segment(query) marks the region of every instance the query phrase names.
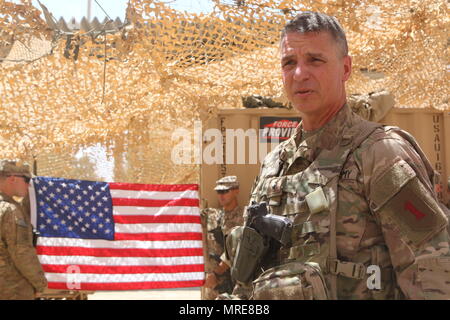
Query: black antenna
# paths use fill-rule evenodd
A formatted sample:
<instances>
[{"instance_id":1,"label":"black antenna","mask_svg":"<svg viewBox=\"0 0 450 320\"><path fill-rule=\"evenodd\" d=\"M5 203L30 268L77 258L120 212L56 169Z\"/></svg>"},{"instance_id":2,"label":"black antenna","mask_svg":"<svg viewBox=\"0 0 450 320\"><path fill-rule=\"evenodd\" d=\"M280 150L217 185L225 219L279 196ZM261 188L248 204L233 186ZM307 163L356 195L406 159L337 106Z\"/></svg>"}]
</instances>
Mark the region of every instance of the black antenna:
<instances>
[{"instance_id":1,"label":"black antenna","mask_svg":"<svg viewBox=\"0 0 450 320\"><path fill-rule=\"evenodd\" d=\"M103 8L98 2L97 0L94 0L96 3L101 9L109 19L109 20L113 20L111 18Z\"/></svg>"}]
</instances>

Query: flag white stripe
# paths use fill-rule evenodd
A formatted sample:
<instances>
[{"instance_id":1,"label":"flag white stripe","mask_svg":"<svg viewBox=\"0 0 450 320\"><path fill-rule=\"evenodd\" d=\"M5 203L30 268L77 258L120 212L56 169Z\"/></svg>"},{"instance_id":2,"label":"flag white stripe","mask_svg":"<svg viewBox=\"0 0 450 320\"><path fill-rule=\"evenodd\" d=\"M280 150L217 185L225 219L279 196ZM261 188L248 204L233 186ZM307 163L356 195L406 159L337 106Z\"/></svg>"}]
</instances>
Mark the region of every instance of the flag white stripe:
<instances>
[{"instance_id":1,"label":"flag white stripe","mask_svg":"<svg viewBox=\"0 0 450 320\"><path fill-rule=\"evenodd\" d=\"M165 273L131 274L100 274L78 273L47 273L47 280L51 282L86 283L112 283L135 282L174 281L204 280L204 272L188 272L186 273Z\"/></svg>"},{"instance_id":2,"label":"flag white stripe","mask_svg":"<svg viewBox=\"0 0 450 320\"><path fill-rule=\"evenodd\" d=\"M111 266L156 266L160 265L169 266L182 265L199 264L203 264L203 256L168 257L101 257L79 256L62 256L38 255L41 264L68 265L88 265Z\"/></svg>"},{"instance_id":3,"label":"flag white stripe","mask_svg":"<svg viewBox=\"0 0 450 320\"><path fill-rule=\"evenodd\" d=\"M43 246L68 247L98 248L128 249L172 249L195 248L202 248L202 241L198 240L163 241L144 241L124 240L112 241L95 239L89 240L69 238L58 238L40 237L38 240L38 245Z\"/></svg>"},{"instance_id":4,"label":"flag white stripe","mask_svg":"<svg viewBox=\"0 0 450 320\"><path fill-rule=\"evenodd\" d=\"M110 190L112 198L120 198L141 199L164 200L182 199L181 198L197 199L200 198L197 191L190 190L175 192L150 191L144 191L122 190L118 189L116 190Z\"/></svg>"},{"instance_id":5,"label":"flag white stripe","mask_svg":"<svg viewBox=\"0 0 450 320\"><path fill-rule=\"evenodd\" d=\"M198 223L151 223L129 224L125 224L115 223L115 233L129 233L133 234L136 233L167 233L190 232L202 232L201 225Z\"/></svg>"},{"instance_id":6,"label":"flag white stripe","mask_svg":"<svg viewBox=\"0 0 450 320\"><path fill-rule=\"evenodd\" d=\"M148 207L126 206L113 206L113 214L118 215L149 215L147 216L154 215L194 215L199 216L199 208L197 207L172 206L164 207Z\"/></svg>"}]
</instances>

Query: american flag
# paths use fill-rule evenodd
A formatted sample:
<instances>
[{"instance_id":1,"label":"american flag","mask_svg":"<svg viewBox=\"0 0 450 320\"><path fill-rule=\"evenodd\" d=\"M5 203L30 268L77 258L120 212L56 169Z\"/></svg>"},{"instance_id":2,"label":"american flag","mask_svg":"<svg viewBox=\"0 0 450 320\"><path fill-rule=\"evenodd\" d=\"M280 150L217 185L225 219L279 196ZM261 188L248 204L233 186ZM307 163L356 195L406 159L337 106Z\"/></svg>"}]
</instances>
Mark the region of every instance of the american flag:
<instances>
[{"instance_id":1,"label":"american flag","mask_svg":"<svg viewBox=\"0 0 450 320\"><path fill-rule=\"evenodd\" d=\"M158 185L98 182L46 177L34 177L30 186L31 211L33 224L40 235L36 249L51 289L108 290L140 290L158 288L197 287L202 286L204 282L204 265L202 243L202 233L199 209L198 184Z\"/></svg>"}]
</instances>

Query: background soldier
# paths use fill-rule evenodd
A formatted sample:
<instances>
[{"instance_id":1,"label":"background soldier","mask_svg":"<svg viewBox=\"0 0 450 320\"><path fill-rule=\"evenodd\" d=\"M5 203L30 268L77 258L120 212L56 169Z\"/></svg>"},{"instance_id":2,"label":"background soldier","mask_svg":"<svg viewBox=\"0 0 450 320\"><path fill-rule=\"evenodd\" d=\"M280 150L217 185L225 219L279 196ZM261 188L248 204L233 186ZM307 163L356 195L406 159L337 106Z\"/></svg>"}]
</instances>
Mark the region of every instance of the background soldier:
<instances>
[{"instance_id":1,"label":"background soldier","mask_svg":"<svg viewBox=\"0 0 450 320\"><path fill-rule=\"evenodd\" d=\"M302 117L302 121L291 138L277 146L265 159L250 198L256 203L246 215L246 223L232 270L234 278L248 285L253 280L253 299L450 299L449 235L446 229L448 222L446 208L439 204L434 188L435 172L414 138L403 130L366 121L351 111L346 102L345 82L350 78L352 64L344 31L336 19L321 13L302 12L286 25L281 35L281 66L283 82L287 97Z\"/></svg>"},{"instance_id":2,"label":"background soldier","mask_svg":"<svg viewBox=\"0 0 450 320\"><path fill-rule=\"evenodd\" d=\"M2 160L0 163L0 299L15 299L26 300L35 298L35 293L43 291L47 286L47 281L33 246L33 239L32 228L30 217L19 203L15 201L12 197L28 197L28 187L31 177L28 167L9 160Z\"/></svg>"},{"instance_id":3,"label":"background soldier","mask_svg":"<svg viewBox=\"0 0 450 320\"><path fill-rule=\"evenodd\" d=\"M227 176L217 181L215 189L217 191L219 203L223 209L212 209L210 208L203 210L204 224L207 228L205 237L207 249L206 274L206 280L203 292L203 299L215 299L219 293L231 292L233 288L233 283L231 279L229 270L230 266L224 254L224 243L232 228L243 224L243 208L238 205L239 183L236 176Z\"/></svg>"}]
</instances>

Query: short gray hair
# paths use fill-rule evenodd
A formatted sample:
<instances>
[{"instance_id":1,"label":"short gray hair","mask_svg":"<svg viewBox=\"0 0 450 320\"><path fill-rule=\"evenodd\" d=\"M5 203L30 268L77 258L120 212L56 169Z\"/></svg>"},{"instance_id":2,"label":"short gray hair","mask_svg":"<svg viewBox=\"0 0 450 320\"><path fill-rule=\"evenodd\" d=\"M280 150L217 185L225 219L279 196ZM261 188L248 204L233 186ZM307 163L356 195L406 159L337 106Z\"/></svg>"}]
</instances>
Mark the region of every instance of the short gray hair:
<instances>
[{"instance_id":1,"label":"short gray hair","mask_svg":"<svg viewBox=\"0 0 450 320\"><path fill-rule=\"evenodd\" d=\"M281 35L281 43L288 32L306 33L313 32L311 33L327 32L330 34L340 48L343 56L348 56L348 47L345 33L342 27L336 18L323 13L313 12L302 12L296 16L284 26Z\"/></svg>"}]
</instances>

